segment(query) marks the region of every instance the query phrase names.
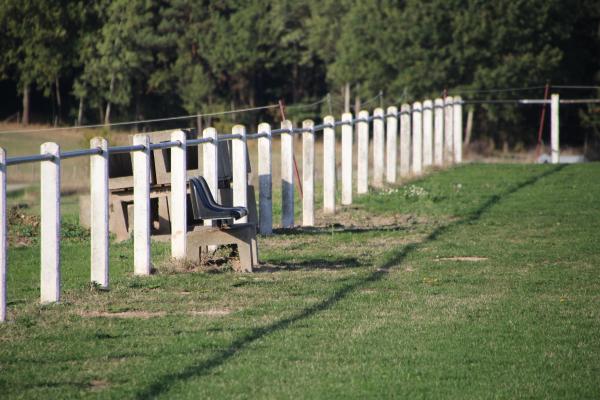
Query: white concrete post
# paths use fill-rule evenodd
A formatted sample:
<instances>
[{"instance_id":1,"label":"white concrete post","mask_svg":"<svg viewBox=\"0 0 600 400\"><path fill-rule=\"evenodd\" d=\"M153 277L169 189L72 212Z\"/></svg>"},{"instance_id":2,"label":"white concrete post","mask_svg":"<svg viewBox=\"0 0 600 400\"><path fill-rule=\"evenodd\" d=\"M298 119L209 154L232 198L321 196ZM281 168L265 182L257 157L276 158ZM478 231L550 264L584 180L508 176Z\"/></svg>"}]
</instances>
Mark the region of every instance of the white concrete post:
<instances>
[{"instance_id":1,"label":"white concrete post","mask_svg":"<svg viewBox=\"0 0 600 400\"><path fill-rule=\"evenodd\" d=\"M314 226L314 160L315 162L314 151L315 135L313 129L315 123L311 120L305 120L302 125L303 129L311 129L311 131L306 131L302 133L303 153L302 167L303 179L303 194L302 199L303 209L302 214L303 222L303 226Z\"/></svg>"},{"instance_id":2,"label":"white concrete post","mask_svg":"<svg viewBox=\"0 0 600 400\"><path fill-rule=\"evenodd\" d=\"M48 142L41 145L40 154L50 154L55 157L50 160L45 160L40 163L41 194L40 192L41 211L41 303L60 302L61 281L60 248L60 225L61 221L60 210L60 179L61 175L60 156L60 147L57 143Z\"/></svg>"},{"instance_id":3,"label":"white concrete post","mask_svg":"<svg viewBox=\"0 0 600 400\"><path fill-rule=\"evenodd\" d=\"M90 148L98 148L102 150L102 153L90 156L90 229L91 251L91 282L95 283L105 289L109 287L109 199L108 179L109 177L108 170L108 143L106 139L99 137L90 140Z\"/></svg>"},{"instance_id":4,"label":"white concrete post","mask_svg":"<svg viewBox=\"0 0 600 400\"><path fill-rule=\"evenodd\" d=\"M246 142L246 131L244 125L235 125L232 129L232 134L241 135L241 139L232 139L232 175L233 181L232 185L233 191L233 205L237 207L244 207L248 209L248 173L247 168L248 162L248 158ZM235 223L246 223L248 219L246 216L235 221Z\"/></svg>"},{"instance_id":5,"label":"white concrete post","mask_svg":"<svg viewBox=\"0 0 600 400\"><path fill-rule=\"evenodd\" d=\"M560 103L559 94L552 94L551 99L551 160L553 164L559 163L560 156L559 133L559 105Z\"/></svg>"},{"instance_id":6,"label":"white concrete post","mask_svg":"<svg viewBox=\"0 0 600 400\"><path fill-rule=\"evenodd\" d=\"M454 97L453 114L453 131L454 143L453 147L454 155L454 163L462 163L462 139L463 135L462 104L462 98L459 96Z\"/></svg>"},{"instance_id":7,"label":"white concrete post","mask_svg":"<svg viewBox=\"0 0 600 400\"><path fill-rule=\"evenodd\" d=\"M387 107L387 114L389 115L386 120L386 181L389 183L396 183L397 155L398 117L397 118L398 109L394 106Z\"/></svg>"},{"instance_id":8,"label":"white concrete post","mask_svg":"<svg viewBox=\"0 0 600 400\"><path fill-rule=\"evenodd\" d=\"M148 136L144 134L136 134L133 138L133 145L140 145L144 146L144 150L135 151L132 153L134 181L134 275L147 275L151 274L150 225L150 141Z\"/></svg>"},{"instance_id":9,"label":"white concrete post","mask_svg":"<svg viewBox=\"0 0 600 400\"><path fill-rule=\"evenodd\" d=\"M453 123L453 99L450 95L444 99L444 162L448 164L453 162L454 158L454 154Z\"/></svg>"},{"instance_id":10,"label":"white concrete post","mask_svg":"<svg viewBox=\"0 0 600 400\"><path fill-rule=\"evenodd\" d=\"M283 228L290 228L294 226L294 164L293 166L294 142L291 131L293 128L292 121L286 120L281 122L281 128L289 130L289 132L285 132L281 134L281 168L282 198L282 209L281 224Z\"/></svg>"},{"instance_id":11,"label":"white concrete post","mask_svg":"<svg viewBox=\"0 0 600 400\"><path fill-rule=\"evenodd\" d=\"M6 174L7 170L6 161L6 153L4 149L0 147L0 322L6 321L7 289L6 281L7 277L7 210L6 195L7 191L6 182Z\"/></svg>"},{"instance_id":12,"label":"white concrete post","mask_svg":"<svg viewBox=\"0 0 600 400\"><path fill-rule=\"evenodd\" d=\"M341 201L342 205L348 205L352 204L353 198L353 127L352 123L347 123L342 125L342 197ZM342 121L352 121L353 117L352 113L344 113L342 116Z\"/></svg>"},{"instance_id":13,"label":"white concrete post","mask_svg":"<svg viewBox=\"0 0 600 400\"><path fill-rule=\"evenodd\" d=\"M423 103L423 167L428 167L432 165L433 159L433 152L432 154L433 146L433 103L431 100L425 100Z\"/></svg>"},{"instance_id":14,"label":"white concrete post","mask_svg":"<svg viewBox=\"0 0 600 400\"><path fill-rule=\"evenodd\" d=\"M411 108L409 104L402 104L401 108L400 123L400 173L401 177L406 177L410 175L410 164L411 134Z\"/></svg>"},{"instance_id":15,"label":"white concrete post","mask_svg":"<svg viewBox=\"0 0 600 400\"><path fill-rule=\"evenodd\" d=\"M381 108L376 108L374 111L374 117L379 117L374 119L373 120L373 186L378 187L383 187L385 155L385 142L384 121L383 116L385 111Z\"/></svg>"},{"instance_id":16,"label":"white concrete post","mask_svg":"<svg viewBox=\"0 0 600 400\"><path fill-rule=\"evenodd\" d=\"M434 132L434 164L437 166L442 166L444 157L443 158L444 149L443 145L444 137L444 101L440 98L436 98L434 104L434 117L435 121Z\"/></svg>"},{"instance_id":17,"label":"white concrete post","mask_svg":"<svg viewBox=\"0 0 600 400\"><path fill-rule=\"evenodd\" d=\"M422 172L422 155L423 151L422 146L422 104L418 102L413 103L412 122L412 161L412 172L416 175L420 175Z\"/></svg>"},{"instance_id":18,"label":"white concrete post","mask_svg":"<svg viewBox=\"0 0 600 400\"><path fill-rule=\"evenodd\" d=\"M369 111L363 110L358 113L358 118L365 120L357 122L358 137L357 140L357 194L363 194L368 192L368 179L369 129L369 124L368 120L369 116Z\"/></svg>"},{"instance_id":19,"label":"white concrete post","mask_svg":"<svg viewBox=\"0 0 600 400\"><path fill-rule=\"evenodd\" d=\"M186 257L187 245L187 238L186 234L187 230L187 146L186 135L184 131L178 130L171 133L171 142L179 141L182 145L171 148L171 205L170 209L171 221L171 256L176 259L183 259Z\"/></svg>"},{"instance_id":20,"label":"white concrete post","mask_svg":"<svg viewBox=\"0 0 600 400\"><path fill-rule=\"evenodd\" d=\"M272 161L271 155L272 147L271 126L267 123L261 123L258 127L258 132L267 134L267 136L258 138L258 163L259 185L259 232L263 235L268 235L272 234Z\"/></svg>"},{"instance_id":21,"label":"white concrete post","mask_svg":"<svg viewBox=\"0 0 600 400\"><path fill-rule=\"evenodd\" d=\"M325 127L323 133L323 209L325 214L335 214L336 177L336 159L335 136L335 128L331 127ZM333 125L335 121L333 116L325 116L323 122L325 124L329 124Z\"/></svg>"},{"instance_id":22,"label":"white concrete post","mask_svg":"<svg viewBox=\"0 0 600 400\"><path fill-rule=\"evenodd\" d=\"M209 127L203 130L203 138L212 140L202 144L203 158L203 175L212 194L216 200L218 197L218 142L216 129L212 127ZM212 226L214 221L207 219L202 223L206 226Z\"/></svg>"}]
</instances>

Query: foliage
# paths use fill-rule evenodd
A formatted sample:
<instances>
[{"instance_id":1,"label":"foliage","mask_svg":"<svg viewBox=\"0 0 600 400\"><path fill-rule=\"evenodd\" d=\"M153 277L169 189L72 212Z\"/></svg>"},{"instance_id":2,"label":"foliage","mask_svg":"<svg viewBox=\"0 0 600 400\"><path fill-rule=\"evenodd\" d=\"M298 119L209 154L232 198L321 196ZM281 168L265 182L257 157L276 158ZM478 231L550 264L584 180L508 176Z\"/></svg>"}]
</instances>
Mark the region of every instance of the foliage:
<instances>
[{"instance_id":1,"label":"foliage","mask_svg":"<svg viewBox=\"0 0 600 400\"><path fill-rule=\"evenodd\" d=\"M387 99L396 103L440 95L445 88L451 93L495 88L537 86L547 83L593 83L600 66L598 53L600 12L597 0L506 0L491 2L476 0L379 0L373 1L339 0L216 1L204 0L104 0L82 1L0 0L0 76L16 84L20 91L29 84L49 97L53 89L58 92L59 79L66 86L65 112L75 116L81 104L85 119L96 122L112 109L110 118L127 119L215 111L243 105L261 105L285 99L287 103L312 102L330 93L336 93L349 82L354 94L368 99L383 91ZM481 130L500 131L500 137L514 139L531 116L516 108L485 106L476 121ZM494 98L511 98L516 92L497 93ZM341 102L334 103L335 114L341 111Z\"/></svg>"}]
</instances>

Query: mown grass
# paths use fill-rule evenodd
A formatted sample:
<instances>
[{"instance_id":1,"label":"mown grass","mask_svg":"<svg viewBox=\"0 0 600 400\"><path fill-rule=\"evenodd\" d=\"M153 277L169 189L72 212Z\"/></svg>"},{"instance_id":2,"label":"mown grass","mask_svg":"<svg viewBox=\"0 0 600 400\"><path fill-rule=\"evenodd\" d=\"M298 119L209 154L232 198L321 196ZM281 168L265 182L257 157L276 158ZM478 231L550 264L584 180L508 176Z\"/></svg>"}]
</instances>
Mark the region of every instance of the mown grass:
<instances>
[{"instance_id":1,"label":"mown grass","mask_svg":"<svg viewBox=\"0 0 600 400\"><path fill-rule=\"evenodd\" d=\"M132 276L131 242L111 246L111 290L106 292L88 287L89 243L69 239L63 247L64 302L51 306L38 306L39 248L11 248L9 279L10 321L0 327L0 390L6 398L365 398L597 398L600 394L600 304L599 243L600 202L600 163L568 166L471 165L440 172L412 183L359 198L333 218L320 216L318 228L282 231L259 242L263 267L255 274L189 272L170 275L161 265L168 255L167 246L155 245L153 258L160 273L144 278Z\"/></svg>"}]
</instances>

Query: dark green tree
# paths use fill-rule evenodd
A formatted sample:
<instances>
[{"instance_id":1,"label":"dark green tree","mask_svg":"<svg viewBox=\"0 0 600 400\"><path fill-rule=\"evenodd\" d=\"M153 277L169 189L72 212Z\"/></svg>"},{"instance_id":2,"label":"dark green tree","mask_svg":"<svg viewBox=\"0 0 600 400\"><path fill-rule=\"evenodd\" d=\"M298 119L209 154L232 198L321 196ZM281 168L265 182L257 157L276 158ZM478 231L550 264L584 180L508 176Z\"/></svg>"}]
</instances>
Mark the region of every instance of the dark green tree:
<instances>
[{"instance_id":1,"label":"dark green tree","mask_svg":"<svg viewBox=\"0 0 600 400\"><path fill-rule=\"evenodd\" d=\"M60 87L60 78L72 65L72 50L69 32L72 28L71 19L76 10L76 5L66 1L58 1L48 2L41 0L0 0L0 34L2 38L0 42L0 73L5 77L10 76L17 82L17 86L23 97L23 116L22 122L27 125L30 119L30 96L33 85L43 91L44 95L49 96L54 92L56 103L60 106L61 102Z\"/></svg>"}]
</instances>

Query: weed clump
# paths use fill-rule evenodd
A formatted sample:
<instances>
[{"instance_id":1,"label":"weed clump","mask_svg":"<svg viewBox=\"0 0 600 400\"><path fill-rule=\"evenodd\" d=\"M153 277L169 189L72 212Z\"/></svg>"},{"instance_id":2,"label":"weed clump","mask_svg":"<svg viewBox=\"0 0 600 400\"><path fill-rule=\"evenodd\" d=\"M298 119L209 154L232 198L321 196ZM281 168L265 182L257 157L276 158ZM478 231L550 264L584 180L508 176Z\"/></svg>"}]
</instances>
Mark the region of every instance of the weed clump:
<instances>
[{"instance_id":1,"label":"weed clump","mask_svg":"<svg viewBox=\"0 0 600 400\"><path fill-rule=\"evenodd\" d=\"M30 246L38 243L40 234L40 225L41 219L39 215L30 214L24 211L26 208L18 205L10 208L7 213L7 220L9 229L8 234L8 241L10 246L21 247ZM61 240L74 241L83 241L88 240L90 235L89 230L76 223L68 221L61 221Z\"/></svg>"}]
</instances>

